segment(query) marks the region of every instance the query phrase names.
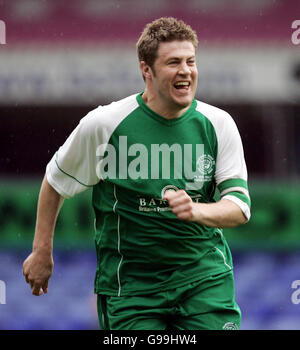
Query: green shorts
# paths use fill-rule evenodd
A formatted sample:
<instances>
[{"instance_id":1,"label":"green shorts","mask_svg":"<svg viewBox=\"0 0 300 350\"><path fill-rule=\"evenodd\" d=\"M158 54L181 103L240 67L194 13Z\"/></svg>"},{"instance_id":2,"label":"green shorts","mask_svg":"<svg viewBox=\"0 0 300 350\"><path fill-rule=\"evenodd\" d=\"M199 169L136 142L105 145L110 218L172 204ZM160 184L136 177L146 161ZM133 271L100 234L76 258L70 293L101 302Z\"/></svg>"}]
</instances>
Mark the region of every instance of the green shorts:
<instances>
[{"instance_id":1,"label":"green shorts","mask_svg":"<svg viewBox=\"0 0 300 350\"><path fill-rule=\"evenodd\" d=\"M112 296L98 295L97 301L99 322L101 330L207 330L240 329L241 312L239 307L235 301L234 280L232 271L217 275L208 277L200 281L194 282L178 288L168 290L153 294L134 296Z\"/></svg>"}]
</instances>

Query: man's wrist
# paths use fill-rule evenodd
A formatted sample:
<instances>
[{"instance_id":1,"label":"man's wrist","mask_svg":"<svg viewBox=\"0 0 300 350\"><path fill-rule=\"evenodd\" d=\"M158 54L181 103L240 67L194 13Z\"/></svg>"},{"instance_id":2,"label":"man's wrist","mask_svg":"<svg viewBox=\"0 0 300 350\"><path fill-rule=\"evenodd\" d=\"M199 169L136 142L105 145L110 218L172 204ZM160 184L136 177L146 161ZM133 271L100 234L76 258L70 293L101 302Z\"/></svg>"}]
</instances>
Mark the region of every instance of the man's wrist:
<instances>
[{"instance_id":1,"label":"man's wrist","mask_svg":"<svg viewBox=\"0 0 300 350\"><path fill-rule=\"evenodd\" d=\"M204 208L203 208L205 204L201 203L194 203L193 206L194 206L193 211L193 221L194 221L200 224L204 224L205 218L205 212Z\"/></svg>"},{"instance_id":2,"label":"man's wrist","mask_svg":"<svg viewBox=\"0 0 300 350\"><path fill-rule=\"evenodd\" d=\"M33 246L33 252L38 253L51 255L53 250L53 246L52 242L46 242L40 243L40 242L38 243L34 243Z\"/></svg>"}]
</instances>

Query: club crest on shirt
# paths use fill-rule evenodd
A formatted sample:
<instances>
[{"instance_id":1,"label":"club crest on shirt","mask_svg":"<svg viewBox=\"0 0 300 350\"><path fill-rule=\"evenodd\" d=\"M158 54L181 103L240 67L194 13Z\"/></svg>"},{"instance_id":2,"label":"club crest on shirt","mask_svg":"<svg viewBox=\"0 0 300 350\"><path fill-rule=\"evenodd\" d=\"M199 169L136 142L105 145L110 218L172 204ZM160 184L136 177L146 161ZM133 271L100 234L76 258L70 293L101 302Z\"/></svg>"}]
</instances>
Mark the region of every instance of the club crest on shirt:
<instances>
[{"instance_id":1,"label":"club crest on shirt","mask_svg":"<svg viewBox=\"0 0 300 350\"><path fill-rule=\"evenodd\" d=\"M203 183L207 182L211 181L214 175L216 161L215 160L211 155L207 154L204 154L199 157L198 158L196 164L197 169L197 173L194 177L194 183L200 183L205 184ZM192 187L189 188L192 189Z\"/></svg>"},{"instance_id":2,"label":"club crest on shirt","mask_svg":"<svg viewBox=\"0 0 300 350\"><path fill-rule=\"evenodd\" d=\"M200 174L204 175L208 175L212 173L214 169L215 164L215 160L214 159L211 155L205 154L201 156L200 156L197 161L197 168Z\"/></svg>"},{"instance_id":3,"label":"club crest on shirt","mask_svg":"<svg viewBox=\"0 0 300 350\"><path fill-rule=\"evenodd\" d=\"M239 329L237 324L233 322L228 322L223 325L223 330L237 330Z\"/></svg>"}]
</instances>

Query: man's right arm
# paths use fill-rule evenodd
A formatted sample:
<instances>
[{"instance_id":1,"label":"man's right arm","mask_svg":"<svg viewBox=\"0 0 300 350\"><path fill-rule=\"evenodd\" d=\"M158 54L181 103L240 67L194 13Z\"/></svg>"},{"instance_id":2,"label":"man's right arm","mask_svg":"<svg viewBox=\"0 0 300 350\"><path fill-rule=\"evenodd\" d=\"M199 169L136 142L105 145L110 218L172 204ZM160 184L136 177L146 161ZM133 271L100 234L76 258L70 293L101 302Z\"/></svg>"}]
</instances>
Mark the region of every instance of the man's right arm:
<instances>
[{"instance_id":1,"label":"man's right arm","mask_svg":"<svg viewBox=\"0 0 300 350\"><path fill-rule=\"evenodd\" d=\"M87 116L83 118L64 143L57 151L47 165L46 174L41 187L38 204L36 226L32 252L24 262L23 267L23 272L26 282L30 284L33 295L40 295L48 291L48 282L52 273L53 267L53 238L57 217L63 203L63 198L71 198L77 194L90 188L100 181L97 172L98 161L97 152L97 146L103 144L102 135L104 132L99 125L99 118L102 114L101 109L97 108L96 110L90 112Z\"/></svg>"},{"instance_id":2,"label":"man's right arm","mask_svg":"<svg viewBox=\"0 0 300 350\"><path fill-rule=\"evenodd\" d=\"M56 221L64 200L62 196L56 192L48 182L45 175L41 188L38 202L36 226L32 252L23 263L23 274L25 277L27 283L29 283L32 290L32 294L37 295L41 295L48 292L48 282L52 274L53 266L53 240Z\"/></svg>"}]
</instances>

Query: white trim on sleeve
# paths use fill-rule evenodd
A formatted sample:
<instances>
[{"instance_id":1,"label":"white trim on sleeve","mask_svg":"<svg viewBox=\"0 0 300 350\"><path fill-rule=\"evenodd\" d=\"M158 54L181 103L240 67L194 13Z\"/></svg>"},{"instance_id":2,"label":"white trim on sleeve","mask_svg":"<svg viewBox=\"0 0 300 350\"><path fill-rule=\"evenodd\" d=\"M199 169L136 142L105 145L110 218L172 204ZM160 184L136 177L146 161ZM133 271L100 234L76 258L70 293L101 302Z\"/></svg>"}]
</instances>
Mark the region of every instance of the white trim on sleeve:
<instances>
[{"instance_id":1,"label":"white trim on sleeve","mask_svg":"<svg viewBox=\"0 0 300 350\"><path fill-rule=\"evenodd\" d=\"M250 220L251 214L249 206L244 202L238 198L232 195L226 195L221 199L226 199L230 200L239 206L242 211L247 219L248 222Z\"/></svg>"}]
</instances>

